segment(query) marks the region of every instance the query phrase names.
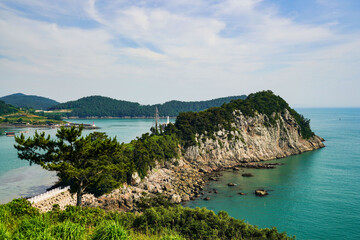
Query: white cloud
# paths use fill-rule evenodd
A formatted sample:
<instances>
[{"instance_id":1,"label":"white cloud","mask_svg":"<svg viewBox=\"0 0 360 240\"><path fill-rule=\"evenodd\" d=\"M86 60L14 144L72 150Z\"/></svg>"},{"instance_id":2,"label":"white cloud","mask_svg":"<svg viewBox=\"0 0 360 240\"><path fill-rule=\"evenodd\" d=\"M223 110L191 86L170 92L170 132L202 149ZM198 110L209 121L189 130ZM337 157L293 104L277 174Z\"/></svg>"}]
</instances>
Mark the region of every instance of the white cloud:
<instances>
[{"instance_id":1,"label":"white cloud","mask_svg":"<svg viewBox=\"0 0 360 240\"><path fill-rule=\"evenodd\" d=\"M207 1L159 1L155 4L121 1L76 3L68 2L68 6L54 6L45 1L36 0L35 5L45 11L44 15L58 14L72 16L77 11L99 23L91 28L84 28L80 25L68 27L56 22L35 20L26 17L17 10L10 10L4 7L0 11L0 55L5 57L0 58L0 82L16 82L0 93L19 92L18 88L25 79L38 83L37 89L51 91L60 101L92 94L101 94L118 98L151 103L174 99L202 99L246 93L264 89L274 89L296 104L304 100L301 95L296 93L299 83L305 87L318 86L312 90L314 95L321 92L333 93L332 89L323 88L323 84L330 79L333 87L338 86L342 75L352 79L360 74L344 63L359 62L359 52L353 50L357 45L353 34L345 35L335 31L332 24L302 24L279 15L273 8L261 7L262 0L224 1L212 5ZM44 85L55 82L65 83L54 90ZM153 95L152 86L157 86L158 93ZM75 84L76 89L69 89L67 84ZM320 99L323 105L328 103Z\"/></svg>"}]
</instances>

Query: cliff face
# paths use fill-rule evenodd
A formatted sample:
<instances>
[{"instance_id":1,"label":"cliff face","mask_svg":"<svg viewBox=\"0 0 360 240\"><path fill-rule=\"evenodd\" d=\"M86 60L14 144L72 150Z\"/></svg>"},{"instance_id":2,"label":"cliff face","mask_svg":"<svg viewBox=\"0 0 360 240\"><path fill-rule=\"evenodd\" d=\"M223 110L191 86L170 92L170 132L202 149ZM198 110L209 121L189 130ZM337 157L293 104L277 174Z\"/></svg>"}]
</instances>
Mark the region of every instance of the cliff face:
<instances>
[{"instance_id":1,"label":"cliff face","mask_svg":"<svg viewBox=\"0 0 360 240\"><path fill-rule=\"evenodd\" d=\"M270 125L267 116L263 114L257 114L253 117L246 117L239 111L234 111L233 114L235 120L232 125L233 131L220 130L211 138L204 138L204 136L197 136L198 145L190 147L186 150L184 155L185 159L197 165L206 165L210 167L225 167L243 162L253 162L281 158L300 153L317 149L324 147L323 139L315 135L309 139L302 138L300 132L300 126L286 108L283 114L277 114L276 124Z\"/></svg>"}]
</instances>

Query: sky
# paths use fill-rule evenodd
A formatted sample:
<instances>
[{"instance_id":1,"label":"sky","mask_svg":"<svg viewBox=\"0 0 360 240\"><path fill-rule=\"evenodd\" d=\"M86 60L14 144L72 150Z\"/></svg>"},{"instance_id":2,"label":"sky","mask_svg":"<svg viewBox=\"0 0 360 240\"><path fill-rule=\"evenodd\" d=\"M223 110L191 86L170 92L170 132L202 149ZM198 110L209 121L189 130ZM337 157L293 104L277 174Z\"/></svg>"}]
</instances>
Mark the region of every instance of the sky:
<instances>
[{"instance_id":1,"label":"sky","mask_svg":"<svg viewBox=\"0 0 360 240\"><path fill-rule=\"evenodd\" d=\"M246 94L264 90L271 90L282 97L293 107L360 107L360 0L149 0L145 1L119 0L0 0L0 96L18 93L43 96L62 102L78 99L85 96L98 95L145 104L162 103L171 100L191 101Z\"/></svg>"}]
</instances>

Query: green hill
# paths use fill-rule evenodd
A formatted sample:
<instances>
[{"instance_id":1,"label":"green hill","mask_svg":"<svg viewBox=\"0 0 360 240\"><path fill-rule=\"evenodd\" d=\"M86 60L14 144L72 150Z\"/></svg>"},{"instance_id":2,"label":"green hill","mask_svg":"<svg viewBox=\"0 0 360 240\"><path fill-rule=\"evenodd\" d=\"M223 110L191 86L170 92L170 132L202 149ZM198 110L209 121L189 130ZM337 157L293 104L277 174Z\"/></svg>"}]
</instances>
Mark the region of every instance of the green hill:
<instances>
[{"instance_id":1,"label":"green hill","mask_svg":"<svg viewBox=\"0 0 360 240\"><path fill-rule=\"evenodd\" d=\"M240 99L246 99L245 95L240 96L236 96L220 98L206 101L196 101L190 102L174 101L170 101L163 104L149 105L141 105L138 103L113 99L108 97L98 96L91 96L82 98L78 100L64 103L52 107L48 110L72 109L71 113L65 113L69 117L73 116L84 117L90 117L94 116L99 117L153 117L157 106L158 108L160 116L176 116L181 112L195 111L195 112L204 110L208 108L220 106L225 103L229 103L231 100Z\"/></svg>"},{"instance_id":2,"label":"green hill","mask_svg":"<svg viewBox=\"0 0 360 240\"><path fill-rule=\"evenodd\" d=\"M19 111L17 108L9 104L6 104L4 101L0 101L0 116L3 115L15 113Z\"/></svg>"},{"instance_id":3,"label":"green hill","mask_svg":"<svg viewBox=\"0 0 360 240\"><path fill-rule=\"evenodd\" d=\"M45 110L55 105L59 104L60 103L56 101L51 99L39 96L31 95L26 95L21 93L17 93L15 94L14 94L2 97L0 99L1 100L8 104L21 108L30 108L42 110Z\"/></svg>"}]
</instances>

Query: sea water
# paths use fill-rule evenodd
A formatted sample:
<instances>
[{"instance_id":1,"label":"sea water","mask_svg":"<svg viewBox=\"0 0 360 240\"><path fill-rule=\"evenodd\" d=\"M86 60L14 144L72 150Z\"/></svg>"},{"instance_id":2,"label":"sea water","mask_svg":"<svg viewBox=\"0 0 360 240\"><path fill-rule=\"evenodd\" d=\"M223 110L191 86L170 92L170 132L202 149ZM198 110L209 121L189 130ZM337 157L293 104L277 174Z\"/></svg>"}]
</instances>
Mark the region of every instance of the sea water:
<instances>
[{"instance_id":1,"label":"sea water","mask_svg":"<svg viewBox=\"0 0 360 240\"><path fill-rule=\"evenodd\" d=\"M272 161L286 164L273 169L243 169L239 172L226 171L218 182L209 182L204 191L205 195L195 201L188 202L185 206L194 207L205 207L216 212L223 210L227 211L231 216L260 227L277 227L280 232L286 231L290 236L296 235L297 239L360 239L360 109L296 109L304 116L311 119L311 126L314 132L325 139L325 148L278 160ZM254 193L255 189L265 189L269 191L269 195L265 197L256 197ZM243 172L252 173L255 177L241 177ZM237 183L235 187L226 186L230 182ZM217 189L218 193L209 193L212 189ZM211 201L203 201L204 197L210 197ZM238 195L239 191L248 195Z\"/></svg>"},{"instance_id":2,"label":"sea water","mask_svg":"<svg viewBox=\"0 0 360 240\"><path fill-rule=\"evenodd\" d=\"M286 231L290 235L296 235L297 239L360 239L360 109L296 109L304 116L311 119L311 126L314 132L325 139L326 148L274 161L286 164L273 169L243 169L239 172L225 171L219 181L209 183L204 191L205 195L197 200L188 202L184 206L195 207L206 207L216 212L224 210L237 219L243 219L247 222L262 227L269 227L276 226L280 232ZM16 151L13 147L14 138L0 135L0 203L9 202L13 197L30 196L42 192L56 180L56 176L36 166L29 167L27 161L17 159ZM94 121L96 125L102 128L96 131L106 132L110 137L116 137L121 142L127 142L144 132L148 132L153 122L151 119L103 119ZM269 191L269 195L265 197L258 197L254 196L254 189L264 188ZM255 176L246 178L240 175L245 172ZM35 130L29 129L25 136L32 136ZM92 124L93 120L76 120L80 122ZM234 187L226 186L231 181L238 185ZM55 134L56 130L50 129L46 133ZM217 188L218 193L207 193ZM210 201L202 200L207 196L211 197ZM248 195L239 195L238 192L243 192ZM86 134L94 130L85 130Z\"/></svg>"},{"instance_id":3,"label":"sea water","mask_svg":"<svg viewBox=\"0 0 360 240\"><path fill-rule=\"evenodd\" d=\"M47 171L36 165L29 166L29 162L25 160L20 160L17 156L17 151L14 147L15 142L14 137L9 137L5 135L5 131L14 131L18 137L22 132L27 137L33 136L35 131L44 132L54 137L56 133L57 129L42 128L38 129L32 128L25 128L21 129L15 128L8 128L6 129L0 129L0 203L5 203L10 201L15 198L22 197L30 197L44 192L50 187L56 183L57 178L55 173ZM83 134L88 134L93 131L106 132L107 135L111 137L116 137L119 142L129 142L133 139L140 136L144 133L148 132L154 123L154 119L102 119L90 120L79 119L70 121L76 123L92 124L94 123L101 129L91 130L84 129ZM159 123L164 123L166 120L161 119Z\"/></svg>"}]
</instances>

